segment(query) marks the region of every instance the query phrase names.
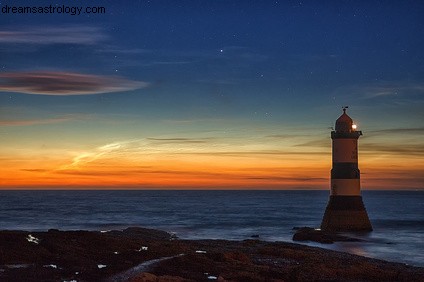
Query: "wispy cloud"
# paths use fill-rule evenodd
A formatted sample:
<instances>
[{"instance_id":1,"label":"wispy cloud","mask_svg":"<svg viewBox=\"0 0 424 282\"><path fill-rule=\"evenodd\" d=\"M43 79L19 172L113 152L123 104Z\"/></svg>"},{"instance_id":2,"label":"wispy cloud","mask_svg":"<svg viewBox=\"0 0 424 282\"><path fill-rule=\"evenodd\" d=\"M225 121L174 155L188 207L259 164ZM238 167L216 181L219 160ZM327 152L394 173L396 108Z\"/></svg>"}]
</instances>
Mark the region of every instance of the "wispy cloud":
<instances>
[{"instance_id":1,"label":"wispy cloud","mask_svg":"<svg viewBox=\"0 0 424 282\"><path fill-rule=\"evenodd\" d=\"M320 181L324 181L328 180L328 178L320 177L306 177L308 176L302 177L294 177L274 176L266 176L262 177L250 176L245 178L248 178L246 179L259 180L265 180L284 181L292 181L301 182Z\"/></svg>"},{"instance_id":2,"label":"wispy cloud","mask_svg":"<svg viewBox=\"0 0 424 282\"><path fill-rule=\"evenodd\" d=\"M47 169L21 169L21 171L34 172L39 172L37 173L42 172L49 172L49 170Z\"/></svg>"},{"instance_id":3,"label":"wispy cloud","mask_svg":"<svg viewBox=\"0 0 424 282\"><path fill-rule=\"evenodd\" d=\"M147 140L154 141L162 143L183 143L185 144L207 143L209 138L196 139L186 138L147 138Z\"/></svg>"},{"instance_id":4,"label":"wispy cloud","mask_svg":"<svg viewBox=\"0 0 424 282\"><path fill-rule=\"evenodd\" d=\"M111 143L84 151L76 152L69 164L63 166L58 170L68 170L79 169L83 167L99 160L109 160L121 158L137 159L147 157L152 155L163 156L185 157L190 156L237 157L237 158L274 156L277 157L292 157L317 155L319 156L328 155L328 152L301 151L261 149L257 150L251 149L241 150L235 151L222 144L222 148L216 138L144 138L138 139L119 141Z\"/></svg>"},{"instance_id":5,"label":"wispy cloud","mask_svg":"<svg viewBox=\"0 0 424 282\"><path fill-rule=\"evenodd\" d=\"M369 86L364 89L364 98L374 98L384 96L390 96L410 94L416 93L420 93L424 92L424 84L420 83L380 83L380 84Z\"/></svg>"},{"instance_id":6,"label":"wispy cloud","mask_svg":"<svg viewBox=\"0 0 424 282\"><path fill-rule=\"evenodd\" d=\"M27 27L19 29L0 30L0 43L9 43L45 45L54 44L71 44L92 45L105 40L107 37L100 28L96 27L83 26L79 25L74 25L70 26L52 27L47 26Z\"/></svg>"},{"instance_id":7,"label":"wispy cloud","mask_svg":"<svg viewBox=\"0 0 424 282\"><path fill-rule=\"evenodd\" d=\"M325 137L327 138L316 138L313 140L308 141L294 145L296 147L308 147L325 148L330 148L331 146L331 140L329 140L329 138Z\"/></svg>"},{"instance_id":8,"label":"wispy cloud","mask_svg":"<svg viewBox=\"0 0 424 282\"><path fill-rule=\"evenodd\" d=\"M329 154L326 152L304 151L294 151L272 150L268 150L246 151L211 151L213 150L205 152L190 151L184 152L175 152L175 154L180 155L186 154L187 155L199 155L222 156L245 157L262 156L260 155L281 156L281 157L288 156L303 156L322 155L324 156Z\"/></svg>"},{"instance_id":9,"label":"wispy cloud","mask_svg":"<svg viewBox=\"0 0 424 282\"><path fill-rule=\"evenodd\" d=\"M403 144L401 147L397 144L390 144L370 143L363 143L360 150L364 153L379 154L380 153L395 155L399 155L411 157L415 156L421 158L424 154L424 146L421 144Z\"/></svg>"},{"instance_id":10,"label":"wispy cloud","mask_svg":"<svg viewBox=\"0 0 424 282\"><path fill-rule=\"evenodd\" d=\"M125 143L114 142L116 143L112 143L101 146L89 152L83 152L74 157L71 164L70 165L66 165L59 169L60 170L64 170L77 168L82 165L92 162L98 159L103 156L108 154L121 148Z\"/></svg>"},{"instance_id":11,"label":"wispy cloud","mask_svg":"<svg viewBox=\"0 0 424 282\"><path fill-rule=\"evenodd\" d=\"M424 127L419 127L417 128L392 128L379 130L375 130L367 132L367 133L372 134L424 134Z\"/></svg>"},{"instance_id":12,"label":"wispy cloud","mask_svg":"<svg viewBox=\"0 0 424 282\"><path fill-rule=\"evenodd\" d=\"M75 118L70 116L68 117L64 117L45 119L38 119L18 120L0 120L0 126L30 126L34 125L53 124L60 123L69 121L74 119Z\"/></svg>"},{"instance_id":13,"label":"wispy cloud","mask_svg":"<svg viewBox=\"0 0 424 282\"><path fill-rule=\"evenodd\" d=\"M335 90L335 96L350 96L359 97L363 99L370 99L389 96L394 96L392 97L417 94L424 94L424 83L417 81L413 82L397 81L381 81L373 83L356 85L345 86Z\"/></svg>"},{"instance_id":14,"label":"wispy cloud","mask_svg":"<svg viewBox=\"0 0 424 282\"><path fill-rule=\"evenodd\" d=\"M117 76L108 76L85 74L68 72L39 71L35 72L18 72L0 73L0 92L13 92L29 94L56 95L81 95L105 93L127 91L147 87L149 83L138 81L133 81Z\"/></svg>"},{"instance_id":15,"label":"wispy cloud","mask_svg":"<svg viewBox=\"0 0 424 282\"><path fill-rule=\"evenodd\" d=\"M193 177L193 176L202 177L223 177L228 175L224 173L220 173L200 171L186 170L179 170L169 169L165 170L155 169L149 166L143 167L137 167L134 169L125 169L113 171L90 170L86 171L82 170L61 170L53 172L59 174L73 175L96 176L126 176L146 174L153 174L161 175L159 174L168 175L185 175Z\"/></svg>"}]
</instances>

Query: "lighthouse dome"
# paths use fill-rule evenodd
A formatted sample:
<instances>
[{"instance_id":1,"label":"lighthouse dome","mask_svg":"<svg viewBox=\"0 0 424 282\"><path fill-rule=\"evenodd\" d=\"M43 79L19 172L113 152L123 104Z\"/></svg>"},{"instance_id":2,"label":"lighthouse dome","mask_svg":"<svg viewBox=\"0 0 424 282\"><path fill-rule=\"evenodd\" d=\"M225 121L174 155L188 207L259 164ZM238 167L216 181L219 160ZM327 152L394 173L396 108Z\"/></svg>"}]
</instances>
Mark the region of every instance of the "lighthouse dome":
<instances>
[{"instance_id":1,"label":"lighthouse dome","mask_svg":"<svg viewBox=\"0 0 424 282\"><path fill-rule=\"evenodd\" d=\"M353 120L346 114L346 110L344 107L343 112L343 114L336 120L335 129L336 131L341 132L351 132L352 130Z\"/></svg>"}]
</instances>

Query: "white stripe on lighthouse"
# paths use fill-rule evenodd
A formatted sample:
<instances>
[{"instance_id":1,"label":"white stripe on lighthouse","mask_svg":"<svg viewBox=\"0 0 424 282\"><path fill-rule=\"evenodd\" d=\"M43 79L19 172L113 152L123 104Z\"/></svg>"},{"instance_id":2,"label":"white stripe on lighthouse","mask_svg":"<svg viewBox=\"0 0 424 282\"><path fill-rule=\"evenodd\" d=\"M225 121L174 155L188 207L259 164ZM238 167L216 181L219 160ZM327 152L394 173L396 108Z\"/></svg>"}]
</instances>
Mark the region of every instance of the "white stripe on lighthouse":
<instances>
[{"instance_id":1,"label":"white stripe on lighthouse","mask_svg":"<svg viewBox=\"0 0 424 282\"><path fill-rule=\"evenodd\" d=\"M360 194L360 179L331 179L331 195L334 196L359 196Z\"/></svg>"},{"instance_id":2,"label":"white stripe on lighthouse","mask_svg":"<svg viewBox=\"0 0 424 282\"><path fill-rule=\"evenodd\" d=\"M357 139L346 139L342 138L344 139L333 139L333 144L332 153L333 163L338 162L357 162L358 160L357 143Z\"/></svg>"}]
</instances>

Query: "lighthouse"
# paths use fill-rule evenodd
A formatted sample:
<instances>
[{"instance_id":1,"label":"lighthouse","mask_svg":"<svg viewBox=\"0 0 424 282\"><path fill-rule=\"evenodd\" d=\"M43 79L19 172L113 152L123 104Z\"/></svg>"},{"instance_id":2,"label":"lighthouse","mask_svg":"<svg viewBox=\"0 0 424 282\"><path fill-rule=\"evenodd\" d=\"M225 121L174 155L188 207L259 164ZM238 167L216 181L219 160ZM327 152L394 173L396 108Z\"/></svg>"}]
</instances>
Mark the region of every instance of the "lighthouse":
<instances>
[{"instance_id":1,"label":"lighthouse","mask_svg":"<svg viewBox=\"0 0 424 282\"><path fill-rule=\"evenodd\" d=\"M335 129L331 132L332 146L332 158L331 185L330 196L321 225L321 229L325 231L372 231L372 227L367 212L363 203L360 188L360 172L358 166L358 140L362 133L361 131L357 131L352 119L346 113L347 107L344 107L342 115L336 120Z\"/></svg>"}]
</instances>

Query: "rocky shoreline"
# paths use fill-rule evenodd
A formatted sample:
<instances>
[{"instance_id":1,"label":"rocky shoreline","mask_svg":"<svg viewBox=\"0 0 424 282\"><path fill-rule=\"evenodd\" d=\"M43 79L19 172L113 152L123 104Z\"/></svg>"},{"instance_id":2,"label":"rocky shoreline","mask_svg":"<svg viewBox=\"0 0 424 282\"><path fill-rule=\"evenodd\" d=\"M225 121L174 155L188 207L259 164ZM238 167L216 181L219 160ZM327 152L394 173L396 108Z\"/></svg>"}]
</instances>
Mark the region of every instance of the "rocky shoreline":
<instances>
[{"instance_id":1,"label":"rocky shoreline","mask_svg":"<svg viewBox=\"0 0 424 282\"><path fill-rule=\"evenodd\" d=\"M119 231L68 231L50 230L46 232L0 231L0 281L176 281L409 281L424 281L424 268L389 262L318 248L283 242L266 242L254 239L239 241L213 240L181 240L166 232L142 228L134 227Z\"/></svg>"}]
</instances>

